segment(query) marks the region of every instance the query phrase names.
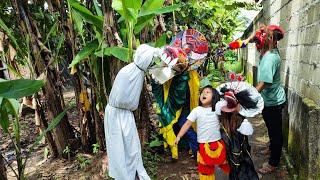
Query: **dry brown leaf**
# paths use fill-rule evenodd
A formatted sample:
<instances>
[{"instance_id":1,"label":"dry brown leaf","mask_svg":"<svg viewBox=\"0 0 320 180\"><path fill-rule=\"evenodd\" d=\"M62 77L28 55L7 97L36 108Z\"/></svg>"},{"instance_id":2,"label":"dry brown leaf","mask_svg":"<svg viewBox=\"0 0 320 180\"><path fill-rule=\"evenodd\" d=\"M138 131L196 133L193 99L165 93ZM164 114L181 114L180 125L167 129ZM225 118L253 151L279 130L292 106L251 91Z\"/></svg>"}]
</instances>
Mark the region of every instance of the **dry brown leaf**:
<instances>
[{"instance_id":1,"label":"dry brown leaf","mask_svg":"<svg viewBox=\"0 0 320 180\"><path fill-rule=\"evenodd\" d=\"M13 46L10 44L9 45L9 55L10 61L14 61L14 59L17 53Z\"/></svg>"},{"instance_id":2,"label":"dry brown leaf","mask_svg":"<svg viewBox=\"0 0 320 180\"><path fill-rule=\"evenodd\" d=\"M82 90L79 96L79 100L83 105L83 110L86 112L90 111L90 103L88 99L87 92L86 90Z\"/></svg>"},{"instance_id":3,"label":"dry brown leaf","mask_svg":"<svg viewBox=\"0 0 320 180\"><path fill-rule=\"evenodd\" d=\"M0 31L0 52L3 52L4 50L3 44L4 38L4 33Z\"/></svg>"},{"instance_id":4,"label":"dry brown leaf","mask_svg":"<svg viewBox=\"0 0 320 180\"><path fill-rule=\"evenodd\" d=\"M76 73L77 72L77 68L74 66L72 66L71 69L70 75L71 73L72 75Z\"/></svg>"}]
</instances>

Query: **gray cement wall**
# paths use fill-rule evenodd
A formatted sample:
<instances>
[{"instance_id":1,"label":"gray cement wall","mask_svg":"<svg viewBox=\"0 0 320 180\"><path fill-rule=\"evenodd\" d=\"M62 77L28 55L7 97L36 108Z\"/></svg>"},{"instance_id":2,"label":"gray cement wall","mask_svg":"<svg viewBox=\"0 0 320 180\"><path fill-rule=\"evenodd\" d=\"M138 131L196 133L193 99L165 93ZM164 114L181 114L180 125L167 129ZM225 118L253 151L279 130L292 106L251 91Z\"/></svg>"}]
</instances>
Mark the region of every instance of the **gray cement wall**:
<instances>
[{"instance_id":1,"label":"gray cement wall","mask_svg":"<svg viewBox=\"0 0 320 180\"><path fill-rule=\"evenodd\" d=\"M285 139L285 145L299 179L320 179L320 0L263 0L263 9L255 19L251 26L247 29L243 38L245 38L258 28L260 23L280 25L286 32L284 39L280 41L278 46L282 60L281 69L281 74L282 84L285 86L287 94L287 106L284 115L284 122L283 120ZM253 44L249 44L247 48L240 51L240 55L246 62L246 73L255 80L256 74L255 70L259 61L259 55Z\"/></svg>"}]
</instances>

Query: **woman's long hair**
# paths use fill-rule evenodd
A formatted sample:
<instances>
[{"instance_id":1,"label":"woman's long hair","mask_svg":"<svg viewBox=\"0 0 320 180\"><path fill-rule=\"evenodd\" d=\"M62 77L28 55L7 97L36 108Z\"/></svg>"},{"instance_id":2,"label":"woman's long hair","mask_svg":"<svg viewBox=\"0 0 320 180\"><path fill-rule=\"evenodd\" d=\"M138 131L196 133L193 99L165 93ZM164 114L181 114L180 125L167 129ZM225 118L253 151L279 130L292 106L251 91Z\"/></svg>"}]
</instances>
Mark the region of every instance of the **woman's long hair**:
<instances>
[{"instance_id":1,"label":"woman's long hair","mask_svg":"<svg viewBox=\"0 0 320 180\"><path fill-rule=\"evenodd\" d=\"M210 85L208 85L203 88L202 89L200 93L201 96L201 92L202 93L204 89L209 88L212 92L212 102L211 107L212 105L212 111L215 111L215 107L216 103L220 100L221 97L218 91ZM200 96L199 98L199 106L202 106L202 104L200 100Z\"/></svg>"},{"instance_id":2,"label":"woman's long hair","mask_svg":"<svg viewBox=\"0 0 320 180\"><path fill-rule=\"evenodd\" d=\"M229 135L232 135L237 133L237 129L241 124L244 118L239 114L235 112L227 113L222 111L220 116L219 117L220 122L224 131Z\"/></svg>"}]
</instances>

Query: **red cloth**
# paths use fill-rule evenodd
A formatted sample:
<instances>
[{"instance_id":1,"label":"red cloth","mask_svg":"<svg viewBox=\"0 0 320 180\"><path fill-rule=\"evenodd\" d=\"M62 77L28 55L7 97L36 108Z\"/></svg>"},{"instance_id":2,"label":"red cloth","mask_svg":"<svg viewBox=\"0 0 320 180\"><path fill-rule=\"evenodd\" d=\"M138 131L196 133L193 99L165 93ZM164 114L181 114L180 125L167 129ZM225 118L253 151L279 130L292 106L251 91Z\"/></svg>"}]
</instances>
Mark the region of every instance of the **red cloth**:
<instances>
[{"instance_id":1,"label":"red cloth","mask_svg":"<svg viewBox=\"0 0 320 180\"><path fill-rule=\"evenodd\" d=\"M228 173L230 172L230 168L226 160L226 148L225 143L221 140L213 142L212 142L208 144L209 148L205 149L206 144L204 143L200 143L199 145L198 160L198 172L204 175L210 175L214 174L215 166L219 166L224 172Z\"/></svg>"}]
</instances>

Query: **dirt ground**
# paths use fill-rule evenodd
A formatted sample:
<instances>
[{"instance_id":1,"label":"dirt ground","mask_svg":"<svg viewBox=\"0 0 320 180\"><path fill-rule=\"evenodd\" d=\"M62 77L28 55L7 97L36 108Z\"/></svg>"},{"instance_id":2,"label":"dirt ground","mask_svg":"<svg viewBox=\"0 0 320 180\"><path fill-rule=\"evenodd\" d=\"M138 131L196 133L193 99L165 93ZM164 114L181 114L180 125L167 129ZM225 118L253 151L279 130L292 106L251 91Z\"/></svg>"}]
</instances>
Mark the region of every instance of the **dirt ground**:
<instances>
[{"instance_id":1,"label":"dirt ground","mask_svg":"<svg viewBox=\"0 0 320 180\"><path fill-rule=\"evenodd\" d=\"M29 180L64 179L77 179L81 180L102 179L111 179L104 176L104 171L107 167L107 159L104 152L100 152L96 154L83 154L79 151L77 156L70 159L51 159L46 156L46 145L42 143L32 154L27 164L26 173ZM151 152L146 151L144 154L144 160L145 166L152 179L171 180L189 180L198 179L196 160L189 155L186 151L180 152L179 156L179 160L175 162L171 162L169 154L161 155ZM267 147L268 140L266 127L261 117L250 120L254 126L254 134L250 139L250 143L252 147L252 155L256 169L260 167L268 160L266 155L262 155L260 152ZM35 131L34 118L33 114L31 113L21 119L22 139L22 145L25 150L35 139L37 132ZM0 129L0 151L9 162L15 166L13 146ZM289 179L285 166L282 159L281 165L277 171L271 174L260 176L261 179L268 180ZM228 179L227 175L223 174L220 169L216 169L216 179L220 180ZM70 122L75 126L77 126L76 116L72 110L68 113ZM72 94L66 94L66 98L69 104L75 103ZM16 179L12 171L7 167L8 179L12 180Z\"/></svg>"}]
</instances>

